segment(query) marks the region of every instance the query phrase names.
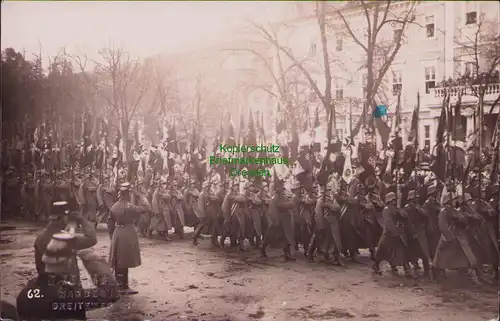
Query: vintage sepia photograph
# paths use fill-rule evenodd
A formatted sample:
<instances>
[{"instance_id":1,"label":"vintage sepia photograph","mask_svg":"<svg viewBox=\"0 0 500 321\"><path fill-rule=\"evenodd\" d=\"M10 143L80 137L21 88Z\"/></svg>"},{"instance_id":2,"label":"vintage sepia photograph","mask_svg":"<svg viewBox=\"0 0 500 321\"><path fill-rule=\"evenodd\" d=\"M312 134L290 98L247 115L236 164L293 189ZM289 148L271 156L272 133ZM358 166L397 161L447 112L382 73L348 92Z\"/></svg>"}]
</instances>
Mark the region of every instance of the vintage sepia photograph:
<instances>
[{"instance_id":1,"label":"vintage sepia photograph","mask_svg":"<svg viewBox=\"0 0 500 321\"><path fill-rule=\"evenodd\" d=\"M217 321L499 321L500 121L500 1L483 1L13 1L1 1L1 113L0 320Z\"/></svg>"}]
</instances>

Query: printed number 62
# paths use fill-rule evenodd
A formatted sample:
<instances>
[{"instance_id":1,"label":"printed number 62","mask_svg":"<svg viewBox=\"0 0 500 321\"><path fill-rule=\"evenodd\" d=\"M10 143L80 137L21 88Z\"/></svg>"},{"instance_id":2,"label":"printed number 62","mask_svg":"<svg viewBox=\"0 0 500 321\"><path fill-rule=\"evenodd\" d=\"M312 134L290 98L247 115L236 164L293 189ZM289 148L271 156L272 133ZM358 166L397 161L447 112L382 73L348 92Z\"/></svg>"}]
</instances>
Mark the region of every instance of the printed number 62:
<instances>
[{"instance_id":1,"label":"printed number 62","mask_svg":"<svg viewBox=\"0 0 500 321\"><path fill-rule=\"evenodd\" d=\"M27 296L29 299L34 298L38 298L42 297L40 295L40 290L38 289L33 289L35 290L30 289L29 291L28 289Z\"/></svg>"}]
</instances>

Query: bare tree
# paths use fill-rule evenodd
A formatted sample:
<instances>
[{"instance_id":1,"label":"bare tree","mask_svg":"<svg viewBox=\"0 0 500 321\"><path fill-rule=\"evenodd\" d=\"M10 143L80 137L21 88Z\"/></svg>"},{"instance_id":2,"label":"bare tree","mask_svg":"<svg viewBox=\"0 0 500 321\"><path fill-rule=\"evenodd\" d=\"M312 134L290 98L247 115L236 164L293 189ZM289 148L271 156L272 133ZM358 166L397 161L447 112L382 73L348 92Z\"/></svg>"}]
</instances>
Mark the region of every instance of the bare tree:
<instances>
[{"instance_id":1,"label":"bare tree","mask_svg":"<svg viewBox=\"0 0 500 321\"><path fill-rule=\"evenodd\" d=\"M355 1L347 4L343 7L335 10L334 16L338 16L342 20L342 25L350 37L362 50L364 55L366 55L366 65L362 67L367 71L365 96L366 100L365 111L365 116L371 114L370 110L375 104L375 97L384 80L386 74L399 51L404 43L404 35L409 25L415 21L415 13L417 5L417 1L408 1L403 4L404 9L391 10L391 5L397 1ZM349 21L349 13L353 11L363 11L365 20L362 26L356 25ZM390 40L385 40L382 34L390 28L395 32ZM355 30L365 27L363 37L358 34Z\"/></svg>"},{"instance_id":2,"label":"bare tree","mask_svg":"<svg viewBox=\"0 0 500 321\"><path fill-rule=\"evenodd\" d=\"M319 1L315 3L315 18L318 26L321 43L322 64L309 57L302 59L293 54L292 50L286 46L279 36L279 28L291 28L292 26L285 24L266 27L252 22L249 23L253 30L256 31L261 40L270 45L277 63L277 70L276 72L268 58L252 49L240 49L251 53L260 58L271 77L273 85L262 88L276 98L280 105L285 110L293 115L291 124L297 127L296 120L301 112L308 106L307 99L301 99L304 95L304 88L306 88L314 93L324 107L327 115L331 115L327 134L330 141L332 131L335 127L335 108L331 93L332 83L331 61L328 49L328 44L326 16L327 10L326 1ZM324 80L325 87L323 92L321 90L311 70L318 69L319 64ZM271 87L276 90L278 94L272 93ZM287 67L285 59L291 62Z\"/></svg>"},{"instance_id":3,"label":"bare tree","mask_svg":"<svg viewBox=\"0 0 500 321\"><path fill-rule=\"evenodd\" d=\"M500 37L497 32L497 24L486 20L483 13L478 19L474 31L470 34L470 28L459 30L458 36L455 41L460 47L460 56L455 59L462 63L466 63L465 73L460 76L459 83L466 86L462 94L470 94L478 99L478 108L477 112L479 124L483 124L483 119L485 112L485 96L490 92L490 84L499 84L500 48ZM500 96L499 94L489 107L488 114L491 115L495 107L500 101ZM483 131L479 131L480 146L483 146Z\"/></svg>"},{"instance_id":4,"label":"bare tree","mask_svg":"<svg viewBox=\"0 0 500 321\"><path fill-rule=\"evenodd\" d=\"M117 46L111 44L106 48L99 50L100 61L92 60L95 66L93 76L96 81L87 81L93 84L107 104L111 108L110 112L115 113L119 120L119 130L123 139L124 153L124 161L128 161L128 157L130 152L129 135L131 120L136 116L151 83L151 76L150 61L146 60L142 61L131 57L129 53L124 50L123 46ZM89 59L85 55L82 57L78 57L78 62L83 71Z\"/></svg>"}]
</instances>

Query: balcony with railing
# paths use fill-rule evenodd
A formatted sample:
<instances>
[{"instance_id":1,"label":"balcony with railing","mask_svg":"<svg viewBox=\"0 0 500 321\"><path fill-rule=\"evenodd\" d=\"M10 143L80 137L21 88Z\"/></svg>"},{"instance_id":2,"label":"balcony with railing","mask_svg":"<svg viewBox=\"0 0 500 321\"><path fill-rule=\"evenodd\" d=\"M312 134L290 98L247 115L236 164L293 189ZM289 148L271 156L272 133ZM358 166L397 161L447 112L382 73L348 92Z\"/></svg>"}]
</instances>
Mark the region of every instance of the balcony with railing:
<instances>
[{"instance_id":1,"label":"balcony with railing","mask_svg":"<svg viewBox=\"0 0 500 321\"><path fill-rule=\"evenodd\" d=\"M431 90L431 94L433 94L434 98L438 98L442 99L447 92L452 97L457 97L461 94L463 99L465 95L466 96L477 96L477 94L481 89L485 89L485 100L495 100L500 93L500 83L491 83L493 84L473 85L464 85L451 87L447 87L435 88Z\"/></svg>"},{"instance_id":2,"label":"balcony with railing","mask_svg":"<svg viewBox=\"0 0 500 321\"><path fill-rule=\"evenodd\" d=\"M478 100L478 94L484 89L484 101L486 104L494 102L500 94L500 82L494 82L496 83L478 84L466 84L451 86L444 86L431 89L427 102L429 106L434 107L440 106L446 94L449 94L452 100L456 100L460 94L462 96L461 99L463 105L477 104Z\"/></svg>"}]
</instances>

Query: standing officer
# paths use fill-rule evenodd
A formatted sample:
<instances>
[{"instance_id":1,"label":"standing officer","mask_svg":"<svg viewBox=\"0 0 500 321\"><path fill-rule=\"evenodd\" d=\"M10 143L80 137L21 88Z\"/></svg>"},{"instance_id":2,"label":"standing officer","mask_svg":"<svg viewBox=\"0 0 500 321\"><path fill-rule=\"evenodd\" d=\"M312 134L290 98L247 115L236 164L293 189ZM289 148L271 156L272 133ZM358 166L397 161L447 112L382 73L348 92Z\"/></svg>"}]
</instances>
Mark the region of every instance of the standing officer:
<instances>
[{"instance_id":1,"label":"standing officer","mask_svg":"<svg viewBox=\"0 0 500 321\"><path fill-rule=\"evenodd\" d=\"M135 191L131 191L131 187L130 183L123 183L120 187L120 194L117 202L111 207L110 214L108 221L108 227L111 240L109 259L110 267L115 270L115 276L121 290L126 294L136 294L139 292L129 289L128 269L140 266L141 262L140 249L138 236L134 224L141 214L150 211L150 205L146 198L137 193L139 200L139 206L133 205L130 200L131 192L135 194Z\"/></svg>"}]
</instances>

